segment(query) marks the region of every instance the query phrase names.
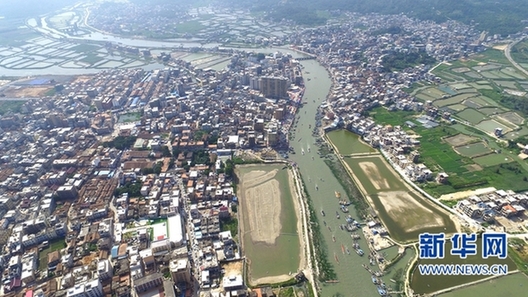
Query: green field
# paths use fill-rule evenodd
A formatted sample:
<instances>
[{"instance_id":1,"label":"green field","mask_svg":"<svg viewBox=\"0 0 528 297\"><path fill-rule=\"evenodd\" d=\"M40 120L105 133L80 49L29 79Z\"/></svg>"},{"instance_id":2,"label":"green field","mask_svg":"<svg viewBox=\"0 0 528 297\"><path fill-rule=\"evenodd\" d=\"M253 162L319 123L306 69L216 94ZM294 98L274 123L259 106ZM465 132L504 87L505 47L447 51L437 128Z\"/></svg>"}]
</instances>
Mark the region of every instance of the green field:
<instances>
[{"instance_id":1,"label":"green field","mask_svg":"<svg viewBox=\"0 0 528 297\"><path fill-rule=\"evenodd\" d=\"M423 101L433 101L437 98L432 97L422 93L418 93L415 97Z\"/></svg>"},{"instance_id":2,"label":"green field","mask_svg":"<svg viewBox=\"0 0 528 297\"><path fill-rule=\"evenodd\" d=\"M468 107L462 104L456 104L447 106L446 107L450 109L454 112L459 112L467 108Z\"/></svg>"},{"instance_id":3,"label":"green field","mask_svg":"<svg viewBox=\"0 0 528 297\"><path fill-rule=\"evenodd\" d=\"M511 129L505 125L502 124L494 120L486 120L481 122L477 125L476 126L481 129L491 134L493 134L495 130L495 128L502 128L503 130L503 134L505 134L512 130Z\"/></svg>"},{"instance_id":4,"label":"green field","mask_svg":"<svg viewBox=\"0 0 528 297\"><path fill-rule=\"evenodd\" d=\"M486 107L478 110L480 112L488 116L489 115L500 113L504 112L504 110L500 108L496 107Z\"/></svg>"},{"instance_id":5,"label":"green field","mask_svg":"<svg viewBox=\"0 0 528 297\"><path fill-rule=\"evenodd\" d=\"M511 158L503 154L491 154L479 157L473 159L476 163L482 166L487 167L493 166L501 164L509 163L513 161Z\"/></svg>"},{"instance_id":6,"label":"green field","mask_svg":"<svg viewBox=\"0 0 528 297\"><path fill-rule=\"evenodd\" d=\"M291 192L288 177L288 169L284 169L284 165L261 165L241 166L237 167L237 175L241 178L247 173L253 171L261 171L268 172L277 169L278 171L274 178L279 182L281 207L280 216L281 229L280 234L273 245L267 244L264 242L255 242L251 239L250 232L254 230L246 230L242 231L244 253L250 260L250 268L251 278L256 279L268 276L282 275L297 271L300 259L300 244L297 229L297 215L294 207L293 196ZM249 227L247 216L242 215L245 228ZM243 212L247 213L247 207L241 199L241 208ZM239 198L245 195L239 192ZM242 198L247 200L247 197Z\"/></svg>"},{"instance_id":7,"label":"green field","mask_svg":"<svg viewBox=\"0 0 528 297\"><path fill-rule=\"evenodd\" d=\"M509 133L504 137L507 139L515 139L519 137L528 135L528 127L524 126L521 126L523 127L519 130L513 131Z\"/></svg>"},{"instance_id":8,"label":"green field","mask_svg":"<svg viewBox=\"0 0 528 297\"><path fill-rule=\"evenodd\" d=\"M479 156L493 152L482 142L478 142L480 143L475 143L457 147L455 148L461 155L472 158L472 157Z\"/></svg>"},{"instance_id":9,"label":"green field","mask_svg":"<svg viewBox=\"0 0 528 297\"><path fill-rule=\"evenodd\" d=\"M476 89L486 89L491 90L494 88L488 84L483 84L473 83L468 84L470 85Z\"/></svg>"},{"instance_id":10,"label":"green field","mask_svg":"<svg viewBox=\"0 0 528 297\"><path fill-rule=\"evenodd\" d=\"M416 293L420 294L429 293L470 282L487 277L475 275L470 276L450 275L421 275L416 268L412 273L411 282L411 286ZM465 259L460 259L459 256L450 254L451 246L451 241L446 238L445 245L445 255L444 259L423 259L419 260L418 264L486 264L490 265L495 264L504 264L508 265L508 270L511 271L517 269L515 263L509 258L503 260L491 257L487 259L483 259L481 256L480 239L477 240L477 255L469 256ZM466 296L464 295L456 295L459 296Z\"/></svg>"},{"instance_id":11,"label":"green field","mask_svg":"<svg viewBox=\"0 0 528 297\"><path fill-rule=\"evenodd\" d=\"M438 295L442 297L458 297L462 296L467 297L484 297L482 296L491 297L514 296L522 296L526 294L526 290L528 279L523 273L516 273L510 275L504 276L483 282L476 285L473 285L446 293Z\"/></svg>"},{"instance_id":12,"label":"green field","mask_svg":"<svg viewBox=\"0 0 528 297\"><path fill-rule=\"evenodd\" d=\"M467 84L459 83L455 84L453 84L452 87L456 90L460 90L464 89L471 88L471 86Z\"/></svg>"},{"instance_id":13,"label":"green field","mask_svg":"<svg viewBox=\"0 0 528 297\"><path fill-rule=\"evenodd\" d=\"M454 104L459 104L463 103L466 99L473 97L477 95L477 93L464 93L466 94L461 94L450 97L451 98L435 100L433 104L436 106L441 107Z\"/></svg>"},{"instance_id":14,"label":"green field","mask_svg":"<svg viewBox=\"0 0 528 297\"><path fill-rule=\"evenodd\" d=\"M435 87L431 87L426 89L425 89L421 91L421 93L434 98L439 98L447 94L443 92L442 91Z\"/></svg>"},{"instance_id":15,"label":"green field","mask_svg":"<svg viewBox=\"0 0 528 297\"><path fill-rule=\"evenodd\" d=\"M469 108L468 108L458 113L457 116L473 124L473 125L477 124L481 121L485 119L485 115L473 109Z\"/></svg>"},{"instance_id":16,"label":"green field","mask_svg":"<svg viewBox=\"0 0 528 297\"><path fill-rule=\"evenodd\" d=\"M377 107L379 108L375 108L369 112L370 116L378 123L384 125L403 126L406 121L414 119L417 113L408 111L390 111L382 107Z\"/></svg>"},{"instance_id":17,"label":"green field","mask_svg":"<svg viewBox=\"0 0 528 297\"><path fill-rule=\"evenodd\" d=\"M500 71L514 78L522 80L525 80L526 78L523 74L519 72L512 67L507 67L500 70Z\"/></svg>"},{"instance_id":18,"label":"green field","mask_svg":"<svg viewBox=\"0 0 528 297\"><path fill-rule=\"evenodd\" d=\"M65 243L64 239L60 238L50 242L48 248L44 249L43 250L39 252L39 262L38 269L42 272L46 271L47 269L48 258L48 254L55 251L60 250L66 247L66 243Z\"/></svg>"},{"instance_id":19,"label":"green field","mask_svg":"<svg viewBox=\"0 0 528 297\"><path fill-rule=\"evenodd\" d=\"M133 112L131 113L123 114L119 116L118 124L119 123L126 123L133 122L137 121L141 119L141 113L139 112Z\"/></svg>"},{"instance_id":20,"label":"green field","mask_svg":"<svg viewBox=\"0 0 528 297\"><path fill-rule=\"evenodd\" d=\"M393 239L403 242L416 241L420 233L425 232L444 232L448 233L455 232L455 227L449 216L423 197L410 190L408 186L402 181L400 176L394 173L389 167L386 161L380 156L367 156L363 157L347 158L344 159L355 175L358 183L362 185L366 193L371 199L374 207ZM369 164L377 169L371 171L372 167L366 170L365 164ZM401 203L396 203L396 207L391 206L390 201L400 201ZM441 223L433 223L437 218ZM425 215L429 219L423 219Z\"/></svg>"},{"instance_id":21,"label":"green field","mask_svg":"<svg viewBox=\"0 0 528 297\"><path fill-rule=\"evenodd\" d=\"M495 83L500 86L505 88L514 90L518 90L517 86L515 81L511 81L495 80Z\"/></svg>"},{"instance_id":22,"label":"green field","mask_svg":"<svg viewBox=\"0 0 528 297\"><path fill-rule=\"evenodd\" d=\"M343 130L337 130L326 133L331 142L335 144L339 149L339 154L346 155L361 153L375 152L376 150L371 147L363 142L359 141L359 136L347 130L341 129Z\"/></svg>"}]
</instances>

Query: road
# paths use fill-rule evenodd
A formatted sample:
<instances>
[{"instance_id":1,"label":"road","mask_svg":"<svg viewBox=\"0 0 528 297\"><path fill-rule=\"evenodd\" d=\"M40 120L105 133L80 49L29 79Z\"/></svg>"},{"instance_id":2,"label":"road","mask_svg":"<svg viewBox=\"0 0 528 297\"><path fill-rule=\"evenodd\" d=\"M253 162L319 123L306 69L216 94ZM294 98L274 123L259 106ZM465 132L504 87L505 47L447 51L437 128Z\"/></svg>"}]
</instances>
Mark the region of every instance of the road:
<instances>
[{"instance_id":1,"label":"road","mask_svg":"<svg viewBox=\"0 0 528 297\"><path fill-rule=\"evenodd\" d=\"M524 35L523 37L509 44L508 45L504 51L504 53L506 57L513 66L523 73L528 76L528 71L522 67L516 62L512 59L511 54L511 48L517 44L525 39Z\"/></svg>"}]
</instances>

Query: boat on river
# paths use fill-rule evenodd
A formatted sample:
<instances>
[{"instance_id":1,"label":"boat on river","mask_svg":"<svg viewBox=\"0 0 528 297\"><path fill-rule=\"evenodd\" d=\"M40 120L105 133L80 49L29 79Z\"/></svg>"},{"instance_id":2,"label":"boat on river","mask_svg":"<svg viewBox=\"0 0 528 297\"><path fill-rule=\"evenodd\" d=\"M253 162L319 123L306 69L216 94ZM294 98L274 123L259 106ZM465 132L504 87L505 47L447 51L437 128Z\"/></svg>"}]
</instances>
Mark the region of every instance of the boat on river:
<instances>
[{"instance_id":1,"label":"boat on river","mask_svg":"<svg viewBox=\"0 0 528 297\"><path fill-rule=\"evenodd\" d=\"M348 213L349 211L347 207L343 205L341 207L341 211L344 213Z\"/></svg>"},{"instance_id":2,"label":"boat on river","mask_svg":"<svg viewBox=\"0 0 528 297\"><path fill-rule=\"evenodd\" d=\"M321 210L321 215L324 216L325 216L325 214L324 210Z\"/></svg>"},{"instance_id":3,"label":"boat on river","mask_svg":"<svg viewBox=\"0 0 528 297\"><path fill-rule=\"evenodd\" d=\"M371 278L371 279L373 283L374 284L378 284L379 281L378 280L376 276L372 275Z\"/></svg>"},{"instance_id":4,"label":"boat on river","mask_svg":"<svg viewBox=\"0 0 528 297\"><path fill-rule=\"evenodd\" d=\"M377 290L379 295L382 296L387 296L387 291L380 286L377 286Z\"/></svg>"},{"instance_id":5,"label":"boat on river","mask_svg":"<svg viewBox=\"0 0 528 297\"><path fill-rule=\"evenodd\" d=\"M357 226L356 226L352 224L347 224L345 228L346 228L347 231L352 232L357 230L358 229Z\"/></svg>"},{"instance_id":6,"label":"boat on river","mask_svg":"<svg viewBox=\"0 0 528 297\"><path fill-rule=\"evenodd\" d=\"M345 247L342 243L341 245L342 253L345 254Z\"/></svg>"},{"instance_id":7,"label":"boat on river","mask_svg":"<svg viewBox=\"0 0 528 297\"><path fill-rule=\"evenodd\" d=\"M336 215L337 219L340 219L340 215L336 210Z\"/></svg>"},{"instance_id":8,"label":"boat on river","mask_svg":"<svg viewBox=\"0 0 528 297\"><path fill-rule=\"evenodd\" d=\"M337 191L335 191L335 195L337 199L338 197L338 200L341 196L341 193Z\"/></svg>"},{"instance_id":9,"label":"boat on river","mask_svg":"<svg viewBox=\"0 0 528 297\"><path fill-rule=\"evenodd\" d=\"M332 241L335 242L336 242L336 239L334 235L332 235Z\"/></svg>"},{"instance_id":10,"label":"boat on river","mask_svg":"<svg viewBox=\"0 0 528 297\"><path fill-rule=\"evenodd\" d=\"M356 252L359 256L363 256L364 255L364 251L361 249L357 249Z\"/></svg>"},{"instance_id":11,"label":"boat on river","mask_svg":"<svg viewBox=\"0 0 528 297\"><path fill-rule=\"evenodd\" d=\"M349 256L350 254L350 249L349 251L348 247L346 247L346 252Z\"/></svg>"}]
</instances>

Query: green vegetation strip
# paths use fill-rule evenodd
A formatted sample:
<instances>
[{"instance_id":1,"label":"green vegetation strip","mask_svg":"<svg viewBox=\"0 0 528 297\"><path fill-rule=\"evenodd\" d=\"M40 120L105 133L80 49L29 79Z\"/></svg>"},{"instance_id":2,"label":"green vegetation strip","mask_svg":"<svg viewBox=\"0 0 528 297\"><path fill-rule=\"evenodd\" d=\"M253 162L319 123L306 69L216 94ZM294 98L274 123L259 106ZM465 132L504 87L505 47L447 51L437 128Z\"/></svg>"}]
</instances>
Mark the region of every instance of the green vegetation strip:
<instances>
[{"instance_id":1,"label":"green vegetation strip","mask_svg":"<svg viewBox=\"0 0 528 297\"><path fill-rule=\"evenodd\" d=\"M329 262L328 258L327 247L321 232L320 225L317 218L316 213L314 209L312 200L307 190L306 185L303 178L301 179L308 206L310 225L314 250L311 253L314 258L312 261L315 267L317 265L319 272L318 279L323 282L330 280L335 280L337 277L332 264Z\"/></svg>"}]
</instances>

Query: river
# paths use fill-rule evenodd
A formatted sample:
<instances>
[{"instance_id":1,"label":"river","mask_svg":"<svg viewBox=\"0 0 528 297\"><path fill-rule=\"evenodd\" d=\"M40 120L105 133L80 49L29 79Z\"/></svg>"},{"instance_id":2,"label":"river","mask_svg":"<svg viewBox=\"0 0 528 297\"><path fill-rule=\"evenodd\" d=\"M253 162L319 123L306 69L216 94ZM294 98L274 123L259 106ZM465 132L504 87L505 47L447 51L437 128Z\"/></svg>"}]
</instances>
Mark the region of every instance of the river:
<instances>
[{"instance_id":1,"label":"river","mask_svg":"<svg viewBox=\"0 0 528 297\"><path fill-rule=\"evenodd\" d=\"M303 101L308 102L299 110L297 127L294 128L295 138L290 144L297 153L290 155L290 159L297 163L301 174L305 182L320 223L326 221L327 225L331 227L332 232L322 225L321 231L328 247L328 256L340 283L323 285L320 296L379 296L375 287L372 283L371 276L361 265L369 263L366 256L361 257L354 253L351 246L353 242L349 232L340 230L339 226L344 223L343 213L341 219L337 219L335 213L339 208L335 195L335 191L340 192L345 197L344 190L322 158L317 154L318 149L315 144L316 139L312 135L312 130L308 125L314 126L317 107L325 101L331 86L331 80L326 69L315 60L301 61L304 68L303 75L305 79L306 89ZM341 244L345 245L353 252L349 255L342 253ZM368 250L366 242L363 237L359 244L364 250ZM355 218L359 218L351 206L350 215ZM325 210L326 217L321 216L320 210ZM339 265L334 258L334 253L339 258ZM305 155L301 155L301 149L305 151ZM332 236L336 237L336 242L332 241Z\"/></svg>"}]
</instances>

